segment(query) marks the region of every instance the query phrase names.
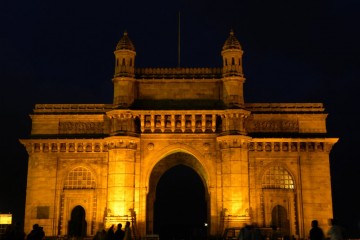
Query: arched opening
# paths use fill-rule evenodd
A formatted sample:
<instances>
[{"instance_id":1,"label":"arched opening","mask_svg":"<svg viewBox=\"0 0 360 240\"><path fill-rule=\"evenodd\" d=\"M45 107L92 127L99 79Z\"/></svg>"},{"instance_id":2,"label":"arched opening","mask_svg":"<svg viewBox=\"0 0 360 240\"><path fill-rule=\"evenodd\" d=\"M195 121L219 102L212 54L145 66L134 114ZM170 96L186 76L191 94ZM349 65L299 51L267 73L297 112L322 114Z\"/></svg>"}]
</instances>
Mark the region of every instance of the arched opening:
<instances>
[{"instance_id":1,"label":"arched opening","mask_svg":"<svg viewBox=\"0 0 360 240\"><path fill-rule=\"evenodd\" d=\"M154 233L160 234L160 239L205 239L207 230L205 224L207 221L207 204L204 185L199 175L191 168L185 165L179 164L166 171L161 177L156 188L156 195L154 205Z\"/></svg>"},{"instance_id":2,"label":"arched opening","mask_svg":"<svg viewBox=\"0 0 360 240\"><path fill-rule=\"evenodd\" d=\"M298 234L298 218L296 206L297 206L296 195L295 191L296 187L294 179L288 170L282 166L278 165L273 165L266 169L262 177L263 200L262 204L265 222L265 226L276 226L284 237L288 237L292 235Z\"/></svg>"},{"instance_id":3,"label":"arched opening","mask_svg":"<svg viewBox=\"0 0 360 240\"><path fill-rule=\"evenodd\" d=\"M82 237L86 236L87 222L86 224L85 216L85 212L84 208L80 206L75 206L71 213L71 218L68 224L68 235L72 237Z\"/></svg>"},{"instance_id":4,"label":"arched opening","mask_svg":"<svg viewBox=\"0 0 360 240\"><path fill-rule=\"evenodd\" d=\"M286 209L282 206L278 205L276 205L273 209L271 214L272 224L278 228L282 236L287 236L288 238L290 231L290 226L288 218Z\"/></svg>"}]
</instances>

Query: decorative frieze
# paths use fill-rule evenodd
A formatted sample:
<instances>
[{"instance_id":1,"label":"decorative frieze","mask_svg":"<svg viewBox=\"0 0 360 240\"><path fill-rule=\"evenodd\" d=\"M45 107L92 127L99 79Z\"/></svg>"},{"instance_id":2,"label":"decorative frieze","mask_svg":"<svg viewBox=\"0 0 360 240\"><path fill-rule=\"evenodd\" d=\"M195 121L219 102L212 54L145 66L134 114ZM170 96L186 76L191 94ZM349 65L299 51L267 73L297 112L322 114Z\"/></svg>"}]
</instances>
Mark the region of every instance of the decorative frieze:
<instances>
[{"instance_id":1,"label":"decorative frieze","mask_svg":"<svg viewBox=\"0 0 360 240\"><path fill-rule=\"evenodd\" d=\"M247 149L250 138L249 137L239 136L221 136L223 137L218 137L217 141L220 149L233 148L242 148Z\"/></svg>"},{"instance_id":2,"label":"decorative frieze","mask_svg":"<svg viewBox=\"0 0 360 240\"><path fill-rule=\"evenodd\" d=\"M261 112L259 113L269 112L273 113L278 112L284 113L285 112L300 112L305 113L303 112L323 113L324 111L324 107L322 103L245 103L245 108L250 111L254 113L256 113Z\"/></svg>"},{"instance_id":3,"label":"decorative frieze","mask_svg":"<svg viewBox=\"0 0 360 240\"><path fill-rule=\"evenodd\" d=\"M137 145L138 145L135 141L129 140L115 140L113 141L109 141L107 145L109 150L112 149L117 149L121 148L130 149L137 149Z\"/></svg>"},{"instance_id":4,"label":"decorative frieze","mask_svg":"<svg viewBox=\"0 0 360 240\"><path fill-rule=\"evenodd\" d=\"M299 124L297 120L255 120L251 119L251 120L246 122L246 128L247 132L251 133L252 132L298 132L299 130Z\"/></svg>"},{"instance_id":5,"label":"decorative frieze","mask_svg":"<svg viewBox=\"0 0 360 240\"><path fill-rule=\"evenodd\" d=\"M319 152L330 151L331 147L329 148L325 148L325 146L329 146L333 144L322 142L305 142L307 141L301 142L302 141L298 142L250 142L248 143L248 147L249 151L260 152Z\"/></svg>"},{"instance_id":6,"label":"decorative frieze","mask_svg":"<svg viewBox=\"0 0 360 240\"><path fill-rule=\"evenodd\" d=\"M59 124L59 134L102 134L104 131L104 123L102 122L82 122L60 121Z\"/></svg>"},{"instance_id":7,"label":"decorative frieze","mask_svg":"<svg viewBox=\"0 0 360 240\"><path fill-rule=\"evenodd\" d=\"M41 153L39 152L46 153L92 153L107 152L111 149L123 148L126 149L137 149L138 144L132 140L127 139L125 140L118 140L91 142L86 141L82 142L77 141L71 142L72 141L63 142L59 141L55 142L50 141L44 142L32 142L26 143L28 153Z\"/></svg>"},{"instance_id":8,"label":"decorative frieze","mask_svg":"<svg viewBox=\"0 0 360 240\"><path fill-rule=\"evenodd\" d=\"M103 113L110 110L114 107L112 104L36 104L35 106L34 113L86 113Z\"/></svg>"}]
</instances>

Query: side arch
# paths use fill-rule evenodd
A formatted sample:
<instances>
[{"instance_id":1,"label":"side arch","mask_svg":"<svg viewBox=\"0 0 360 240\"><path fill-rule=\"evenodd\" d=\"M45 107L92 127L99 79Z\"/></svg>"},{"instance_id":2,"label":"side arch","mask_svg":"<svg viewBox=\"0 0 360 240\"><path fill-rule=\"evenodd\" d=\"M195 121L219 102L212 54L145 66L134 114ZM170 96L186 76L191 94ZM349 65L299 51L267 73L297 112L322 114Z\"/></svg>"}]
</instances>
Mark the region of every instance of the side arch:
<instances>
[{"instance_id":1,"label":"side arch","mask_svg":"<svg viewBox=\"0 0 360 240\"><path fill-rule=\"evenodd\" d=\"M298 235L299 233L298 219L299 215L297 207L297 189L298 189L294 175L285 164L276 162L267 164L258 175L259 187L261 191L261 219L264 227L268 227L273 226L278 228L282 235L282 237L289 237L292 235Z\"/></svg>"},{"instance_id":2,"label":"side arch","mask_svg":"<svg viewBox=\"0 0 360 240\"><path fill-rule=\"evenodd\" d=\"M59 235L70 234L74 234L79 237L94 235L96 228L96 222L98 199L97 189L99 181L97 175L93 169L85 164L74 164L63 170L62 175L59 182L61 190L59 197L59 206L61 206L59 210L59 226L58 233ZM80 211L75 211L77 214L81 212L79 209L83 209L84 213L82 220L72 221L74 208Z\"/></svg>"}]
</instances>

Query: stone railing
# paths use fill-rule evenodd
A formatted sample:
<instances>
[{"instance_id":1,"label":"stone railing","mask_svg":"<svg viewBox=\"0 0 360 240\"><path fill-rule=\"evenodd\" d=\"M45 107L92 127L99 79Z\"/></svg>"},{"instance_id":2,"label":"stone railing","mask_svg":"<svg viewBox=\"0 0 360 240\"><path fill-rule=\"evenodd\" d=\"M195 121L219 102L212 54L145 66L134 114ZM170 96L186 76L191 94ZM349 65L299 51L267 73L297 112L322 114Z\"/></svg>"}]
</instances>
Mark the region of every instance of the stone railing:
<instances>
[{"instance_id":1,"label":"stone railing","mask_svg":"<svg viewBox=\"0 0 360 240\"><path fill-rule=\"evenodd\" d=\"M244 127L244 120L248 115L250 113L242 109L235 109L231 110L175 110L146 111L140 110L135 111L119 110L115 110L107 112L107 116L115 122L119 121L120 122L130 118L138 118L141 133L213 133L217 131L219 127L223 126L223 131L227 131L232 130L230 122L234 122L237 118L239 123L238 129L239 127L242 131ZM117 127L113 130L117 132Z\"/></svg>"},{"instance_id":2,"label":"stone railing","mask_svg":"<svg viewBox=\"0 0 360 240\"><path fill-rule=\"evenodd\" d=\"M136 78L221 78L222 76L222 68L138 68L136 69L135 70L135 74Z\"/></svg>"},{"instance_id":3,"label":"stone railing","mask_svg":"<svg viewBox=\"0 0 360 240\"><path fill-rule=\"evenodd\" d=\"M215 111L170 111L137 111L129 112L118 110L113 111L106 113L110 119L119 120L123 120L131 118L139 118L140 131L143 133L173 133L177 132L182 133L198 133L202 132L213 133L216 131L216 118L218 113Z\"/></svg>"}]
</instances>

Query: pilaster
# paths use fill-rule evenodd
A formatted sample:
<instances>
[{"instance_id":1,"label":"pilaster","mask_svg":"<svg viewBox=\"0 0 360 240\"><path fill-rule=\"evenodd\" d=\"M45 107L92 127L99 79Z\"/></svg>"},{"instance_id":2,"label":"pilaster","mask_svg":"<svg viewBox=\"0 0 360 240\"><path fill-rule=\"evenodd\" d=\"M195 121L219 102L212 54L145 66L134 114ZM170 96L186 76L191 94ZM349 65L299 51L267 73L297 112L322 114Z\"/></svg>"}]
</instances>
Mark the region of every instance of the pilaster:
<instances>
[{"instance_id":1,"label":"pilaster","mask_svg":"<svg viewBox=\"0 0 360 240\"><path fill-rule=\"evenodd\" d=\"M249 180L248 161L248 150L247 146L250 139L249 137L238 135L234 135L230 136L226 136L218 137L217 140L221 154L221 174L222 196L222 200L221 198L223 213L222 220L224 223L224 227L238 226L240 222L246 222L250 220Z\"/></svg>"}]
</instances>

